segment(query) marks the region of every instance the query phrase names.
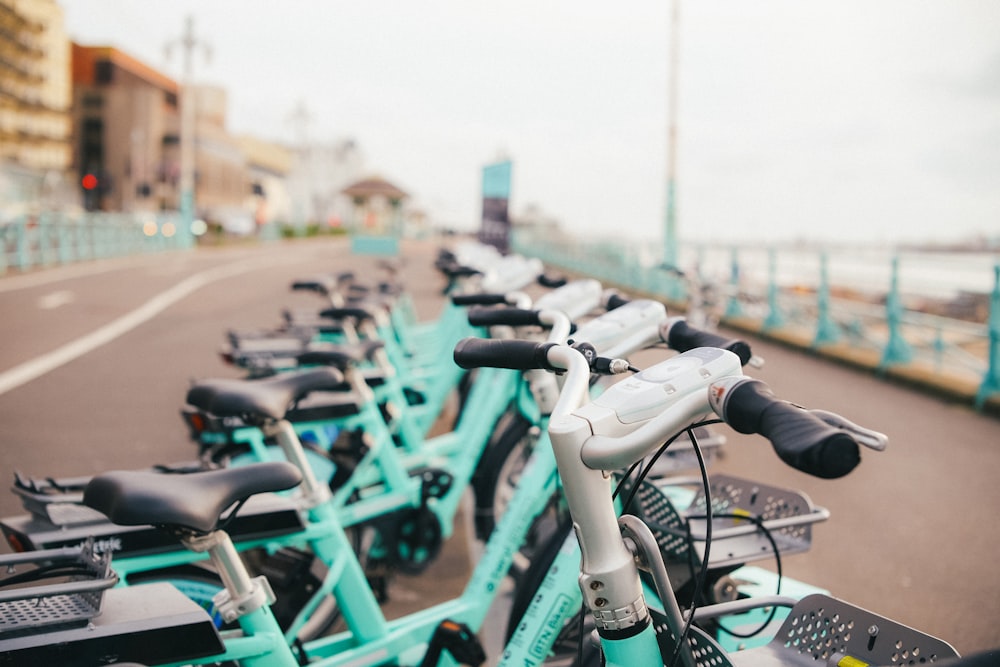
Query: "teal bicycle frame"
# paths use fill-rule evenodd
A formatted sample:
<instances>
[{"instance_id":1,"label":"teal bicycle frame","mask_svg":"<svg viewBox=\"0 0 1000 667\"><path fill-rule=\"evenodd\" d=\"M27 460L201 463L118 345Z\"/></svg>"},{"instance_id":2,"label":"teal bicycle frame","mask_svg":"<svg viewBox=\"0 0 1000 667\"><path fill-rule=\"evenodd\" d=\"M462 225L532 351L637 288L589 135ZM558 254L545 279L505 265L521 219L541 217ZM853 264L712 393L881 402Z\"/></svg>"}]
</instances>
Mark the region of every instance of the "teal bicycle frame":
<instances>
[{"instance_id":1,"label":"teal bicycle frame","mask_svg":"<svg viewBox=\"0 0 1000 667\"><path fill-rule=\"evenodd\" d=\"M428 427L407 403L402 384L393 371L394 365L383 358L380 367L383 381L377 394L364 383L360 370L347 370L358 412L354 416L328 422L294 422L296 434L309 434L323 450L333 444L326 435L329 426L365 432L370 449L358 463L347 482L335 491L334 504L340 508L339 518L342 525L350 526L389 512L420 503L420 481L410 476L410 471L431 467L447 470L453 477L452 485L442 498L436 498L428 505L438 518L446 538L453 531L453 520L463 494L489 441L494 425L511 407L521 412L529 422L537 424L540 414L533 395L520 375L482 369L473 384L454 430L428 439L423 435ZM256 427L236 429L227 438L247 445L250 450L243 462L277 460L283 454L267 444L267 433ZM333 473L332 462L308 450L306 457L320 479L330 479ZM553 339L564 339L569 330L569 319L557 311L544 311L554 324ZM590 280L586 290L592 300L577 298L574 307L590 310L600 296L599 284ZM449 368L437 374L447 386L454 385L464 371L455 364L448 364ZM396 416L387 427L378 404L388 400L388 410ZM452 305L452 310L464 320L467 329L482 331L469 325L464 309ZM527 296L514 293L507 296L509 301L527 303ZM455 343L447 336L448 346L453 349Z\"/></svg>"},{"instance_id":2,"label":"teal bicycle frame","mask_svg":"<svg viewBox=\"0 0 1000 667\"><path fill-rule=\"evenodd\" d=\"M406 617L391 621L385 620L331 503L321 499L325 488L307 473L301 493L303 497L320 501L306 512L308 520L306 530L295 537L294 544L307 546L330 566L321 588L288 629L281 641L290 643L325 595L333 595L337 601L349 631L306 643L305 652L319 665L367 664L386 661L387 656L403 656L409 651L422 649L440 623L447 619L459 619L474 629L481 625L533 521L545 508L551 495L556 492L557 478L555 463L547 443L540 442L534 462L526 469L517 491L491 537L461 597ZM238 660L257 655L267 655L262 647L274 642L272 620L255 615L239 619L248 637L226 639L226 654L211 658ZM116 559L114 568L126 577L141 561L158 562L160 567L174 566L197 558L198 554L185 551L149 557ZM496 371L496 375L517 378L518 372L495 369L483 369ZM270 546L274 542L261 541L238 545L240 549L250 546Z\"/></svg>"}]
</instances>

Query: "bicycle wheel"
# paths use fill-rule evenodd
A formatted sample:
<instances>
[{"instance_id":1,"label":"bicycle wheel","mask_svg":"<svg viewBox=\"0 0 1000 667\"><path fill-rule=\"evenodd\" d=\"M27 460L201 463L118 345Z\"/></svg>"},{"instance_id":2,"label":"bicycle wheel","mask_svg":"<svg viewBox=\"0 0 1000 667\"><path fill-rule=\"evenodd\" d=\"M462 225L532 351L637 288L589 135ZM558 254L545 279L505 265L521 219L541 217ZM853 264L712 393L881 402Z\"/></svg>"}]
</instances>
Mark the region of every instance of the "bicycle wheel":
<instances>
[{"instance_id":1,"label":"bicycle wheel","mask_svg":"<svg viewBox=\"0 0 1000 667\"><path fill-rule=\"evenodd\" d=\"M504 511L532 447L529 435L531 424L525 417L515 410L509 410L498 419L494 431L495 435L483 453L472 481L476 507L475 512L477 536L483 540L487 539Z\"/></svg>"},{"instance_id":2,"label":"bicycle wheel","mask_svg":"<svg viewBox=\"0 0 1000 667\"><path fill-rule=\"evenodd\" d=\"M496 436L483 455L472 483L476 502L475 518L477 537L485 542L488 538L514 494L524 469L532 455L536 439L532 431L533 424L518 411L510 410L497 421ZM512 565L510 574L516 579L525 571L538 545L545 541L564 517L558 496L553 496L545 510L535 519Z\"/></svg>"}]
</instances>

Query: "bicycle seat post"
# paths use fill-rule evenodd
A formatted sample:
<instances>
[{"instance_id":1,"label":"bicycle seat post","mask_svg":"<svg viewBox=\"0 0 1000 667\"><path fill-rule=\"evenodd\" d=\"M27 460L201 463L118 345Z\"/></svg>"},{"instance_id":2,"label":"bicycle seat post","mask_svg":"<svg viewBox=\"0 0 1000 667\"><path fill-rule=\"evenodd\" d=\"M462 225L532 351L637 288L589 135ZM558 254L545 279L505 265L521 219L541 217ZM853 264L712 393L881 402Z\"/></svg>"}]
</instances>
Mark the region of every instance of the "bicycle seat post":
<instances>
[{"instance_id":1,"label":"bicycle seat post","mask_svg":"<svg viewBox=\"0 0 1000 667\"><path fill-rule=\"evenodd\" d=\"M251 578L228 534L221 529L203 535L189 534L181 538L186 547L195 552L207 552L216 570L223 581L225 592L217 596L215 602L217 608L228 623L272 604L276 598L265 576Z\"/></svg>"},{"instance_id":2,"label":"bicycle seat post","mask_svg":"<svg viewBox=\"0 0 1000 667\"><path fill-rule=\"evenodd\" d=\"M302 481L300 485L301 496L307 508L313 508L323 504L330 500L332 496L329 487L319 482L310 464L294 427L287 419L268 421L262 428L265 435L274 437L287 460L298 468L302 476Z\"/></svg>"}]
</instances>

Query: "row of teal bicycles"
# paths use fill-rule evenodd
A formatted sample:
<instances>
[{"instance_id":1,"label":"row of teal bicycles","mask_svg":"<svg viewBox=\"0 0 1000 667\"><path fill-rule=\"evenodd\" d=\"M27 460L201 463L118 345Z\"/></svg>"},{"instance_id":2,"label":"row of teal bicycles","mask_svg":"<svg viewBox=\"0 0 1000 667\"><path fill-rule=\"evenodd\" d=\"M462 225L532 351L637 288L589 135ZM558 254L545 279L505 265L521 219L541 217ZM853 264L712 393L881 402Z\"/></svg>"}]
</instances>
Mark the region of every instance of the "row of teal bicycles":
<instances>
[{"instance_id":1,"label":"row of teal bicycles","mask_svg":"<svg viewBox=\"0 0 1000 667\"><path fill-rule=\"evenodd\" d=\"M403 666L569 664L723 666L989 664L996 654L960 658L949 644L782 576L781 559L810 550L812 528L830 515L799 491L708 471L725 447L725 429L763 435L783 463L831 481L852 472L864 450L883 450L887 438L831 412L806 409L777 397L743 369L760 363L746 342L695 328L657 301L609 291L593 279L554 279L539 262L468 241L441 250L437 259L445 305L434 321L419 321L397 264L375 261L366 277L347 273L304 278L290 288L317 295L315 310L282 313L280 326L226 333L222 354L244 377L199 380L188 389L180 411L194 447L188 461L78 478L15 475L13 488L27 511L0 522L13 554L0 557L6 571L0 589L0 665L81 665ZM461 595L390 620L384 610L395 577L424 577L464 515L483 546ZM502 646L483 646L485 626L502 631Z\"/></svg>"}]
</instances>

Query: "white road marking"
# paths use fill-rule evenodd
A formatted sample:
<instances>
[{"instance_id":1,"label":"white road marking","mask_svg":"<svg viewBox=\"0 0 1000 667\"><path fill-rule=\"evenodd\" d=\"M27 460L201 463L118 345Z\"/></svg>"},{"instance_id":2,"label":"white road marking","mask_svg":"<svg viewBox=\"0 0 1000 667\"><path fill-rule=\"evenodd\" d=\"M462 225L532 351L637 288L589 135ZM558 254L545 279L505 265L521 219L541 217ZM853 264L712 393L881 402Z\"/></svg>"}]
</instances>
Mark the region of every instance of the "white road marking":
<instances>
[{"instance_id":1,"label":"white road marking","mask_svg":"<svg viewBox=\"0 0 1000 667\"><path fill-rule=\"evenodd\" d=\"M141 264L145 259L141 257L129 257L125 258L115 258L84 262L77 264L47 269L21 275L0 276L0 292L29 288L74 278L103 273Z\"/></svg>"},{"instance_id":2,"label":"white road marking","mask_svg":"<svg viewBox=\"0 0 1000 667\"><path fill-rule=\"evenodd\" d=\"M72 302L75 297L74 292L67 290L60 290L48 294L38 299L37 305L39 309L47 310L54 309Z\"/></svg>"},{"instance_id":3,"label":"white road marking","mask_svg":"<svg viewBox=\"0 0 1000 667\"><path fill-rule=\"evenodd\" d=\"M0 374L0 395L18 387L111 341L152 318L173 304L211 282L243 273L266 264L273 264L289 260L276 260L272 258L262 257L214 268L189 277L168 290L155 296L138 308L98 329L48 353L14 367Z\"/></svg>"}]
</instances>

